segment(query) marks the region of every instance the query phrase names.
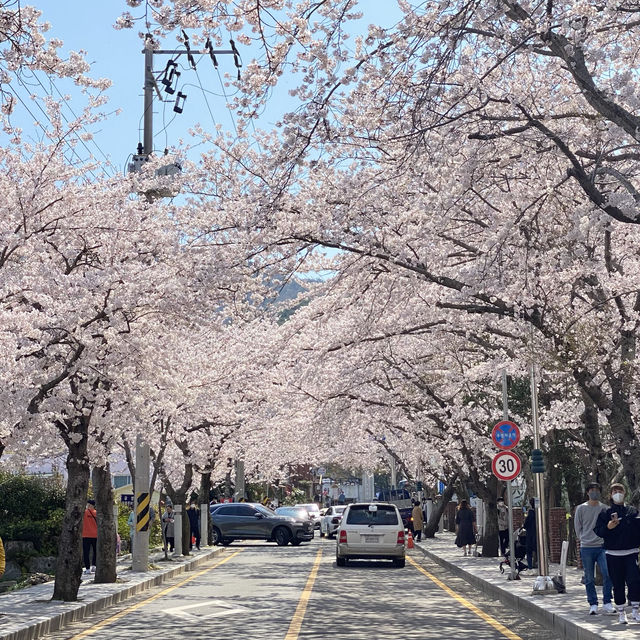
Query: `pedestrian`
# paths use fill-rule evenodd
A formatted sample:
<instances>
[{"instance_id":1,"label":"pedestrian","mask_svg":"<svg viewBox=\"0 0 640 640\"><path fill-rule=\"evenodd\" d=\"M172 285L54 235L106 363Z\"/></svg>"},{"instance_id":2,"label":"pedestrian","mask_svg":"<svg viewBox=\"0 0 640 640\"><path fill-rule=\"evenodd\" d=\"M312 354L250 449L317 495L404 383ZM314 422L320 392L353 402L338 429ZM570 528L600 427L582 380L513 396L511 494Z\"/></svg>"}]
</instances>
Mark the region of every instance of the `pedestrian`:
<instances>
[{"instance_id":1,"label":"pedestrian","mask_svg":"<svg viewBox=\"0 0 640 640\"><path fill-rule=\"evenodd\" d=\"M85 567L84 574L95 573L97 560L97 537L98 533L97 520L97 513L95 507L95 500L88 498L85 510L83 515L82 530L83 558ZM91 558L91 551L93 551L93 555Z\"/></svg>"},{"instance_id":2,"label":"pedestrian","mask_svg":"<svg viewBox=\"0 0 640 640\"><path fill-rule=\"evenodd\" d=\"M476 532L477 532L474 512L469 506L467 500L462 500L458 508L455 519L456 531L456 536L455 543L458 548L464 548L463 556L472 555L471 547L476 541Z\"/></svg>"},{"instance_id":3,"label":"pedestrian","mask_svg":"<svg viewBox=\"0 0 640 640\"><path fill-rule=\"evenodd\" d=\"M412 511L412 518L411 518L414 531L415 540L420 541L422 536L423 526L424 525L422 508L421 508L419 500L416 500Z\"/></svg>"},{"instance_id":4,"label":"pedestrian","mask_svg":"<svg viewBox=\"0 0 640 640\"><path fill-rule=\"evenodd\" d=\"M129 528L130 540L130 551L132 555L133 553L134 541L136 525L136 517L135 510L132 505L129 515L127 524Z\"/></svg>"},{"instance_id":5,"label":"pedestrian","mask_svg":"<svg viewBox=\"0 0 640 640\"><path fill-rule=\"evenodd\" d=\"M173 505L168 503L166 506L166 510L162 517L162 527L163 537L165 541L165 551L168 545L170 553L174 551L174 514Z\"/></svg>"},{"instance_id":6,"label":"pedestrian","mask_svg":"<svg viewBox=\"0 0 640 640\"><path fill-rule=\"evenodd\" d=\"M344 505L346 502L346 497L342 488L338 497L338 504L340 505Z\"/></svg>"},{"instance_id":7,"label":"pedestrian","mask_svg":"<svg viewBox=\"0 0 640 640\"><path fill-rule=\"evenodd\" d=\"M201 539L200 530L200 515L196 503L192 501L187 510L190 526L190 543L189 548L191 551L194 541L197 549L200 550L200 543Z\"/></svg>"},{"instance_id":8,"label":"pedestrian","mask_svg":"<svg viewBox=\"0 0 640 640\"><path fill-rule=\"evenodd\" d=\"M3 542L1 536L0 538L0 576L1 578L4 573L6 568L5 553Z\"/></svg>"},{"instance_id":9,"label":"pedestrian","mask_svg":"<svg viewBox=\"0 0 640 640\"><path fill-rule=\"evenodd\" d=\"M598 598L595 586L595 567L597 563L603 579L603 612L610 614L615 614L615 609L612 603L612 586L608 570L603 538L596 535L594 529L600 512L606 510L607 506L600 501L601 495L601 487L599 483L593 482L587 485L586 491L588 500L576 507L574 518L574 527L580 546L580 554L584 572L584 581L588 603L590 607L589 615L596 615L598 611Z\"/></svg>"},{"instance_id":10,"label":"pedestrian","mask_svg":"<svg viewBox=\"0 0 640 640\"><path fill-rule=\"evenodd\" d=\"M640 622L640 570L638 566L639 540L639 530L638 509L624 504L626 491L623 485L619 483L613 483L610 488L611 506L601 511L598 515L594 531L596 535L603 539L609 575L613 586L614 599L619 617L619 623L627 624L625 605L628 598L632 608L631 614L634 621Z\"/></svg>"},{"instance_id":11,"label":"pedestrian","mask_svg":"<svg viewBox=\"0 0 640 640\"><path fill-rule=\"evenodd\" d=\"M506 506L502 497L498 497L497 502L498 527L499 537L500 551L503 556L506 556L507 551L509 544L509 528L508 507Z\"/></svg>"},{"instance_id":12,"label":"pedestrian","mask_svg":"<svg viewBox=\"0 0 640 640\"><path fill-rule=\"evenodd\" d=\"M529 508L527 511L523 525L523 527L526 531L526 543L525 543L527 562L527 568L531 570L531 569L535 568L533 561L534 552L536 555L536 562L537 560L537 538L536 527L535 504L535 499L530 497L529 504Z\"/></svg>"}]
</instances>

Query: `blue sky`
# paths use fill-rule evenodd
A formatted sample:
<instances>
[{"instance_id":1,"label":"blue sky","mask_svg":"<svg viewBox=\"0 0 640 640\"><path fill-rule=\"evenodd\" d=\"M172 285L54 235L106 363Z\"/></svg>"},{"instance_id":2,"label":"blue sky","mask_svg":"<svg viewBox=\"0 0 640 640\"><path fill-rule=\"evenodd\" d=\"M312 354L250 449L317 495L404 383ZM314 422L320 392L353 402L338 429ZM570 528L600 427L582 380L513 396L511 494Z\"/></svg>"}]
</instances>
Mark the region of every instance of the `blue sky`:
<instances>
[{"instance_id":1,"label":"blue sky","mask_svg":"<svg viewBox=\"0 0 640 640\"><path fill-rule=\"evenodd\" d=\"M109 158L113 166L107 169L108 173L124 172L129 155L135 152L136 146L142 135L144 57L137 29L115 30L113 26L121 11L127 8L123 0L35 0L30 3L43 12L41 21L51 22L51 28L47 36L64 40L63 52L84 50L88 61L92 64L92 77L109 77L114 82L108 93L110 101L106 110L110 112L120 109L122 113L110 117L95 130L94 142L78 150L78 154L88 156L90 151L100 159ZM219 73L215 71L208 56L197 57L197 71L182 69L180 89L187 95L182 115L173 112L173 102L162 104L156 98L154 105L154 148L158 150L175 145L187 138L189 128L198 123L208 130L218 123L226 130L233 131L233 118L226 106L225 91L229 94L230 88L223 89L222 81L224 72L236 75L232 56L219 56ZM388 0L366 0L365 24L382 22L387 26L398 15L395 3ZM289 95L286 79L273 93L271 104L258 126L269 129L285 107L295 108ZM54 91L71 94L69 117L81 111L82 100L70 82L56 81ZM43 94L44 90L34 77L30 87L17 87L26 104L29 91ZM163 69L170 56L154 56L154 69ZM160 44L165 49L179 48L179 44L171 37ZM27 114L24 127L27 132L34 118ZM39 118L42 114L32 108L32 115ZM251 55L239 47L246 59ZM46 86L45 78L40 74L40 81Z\"/></svg>"}]
</instances>

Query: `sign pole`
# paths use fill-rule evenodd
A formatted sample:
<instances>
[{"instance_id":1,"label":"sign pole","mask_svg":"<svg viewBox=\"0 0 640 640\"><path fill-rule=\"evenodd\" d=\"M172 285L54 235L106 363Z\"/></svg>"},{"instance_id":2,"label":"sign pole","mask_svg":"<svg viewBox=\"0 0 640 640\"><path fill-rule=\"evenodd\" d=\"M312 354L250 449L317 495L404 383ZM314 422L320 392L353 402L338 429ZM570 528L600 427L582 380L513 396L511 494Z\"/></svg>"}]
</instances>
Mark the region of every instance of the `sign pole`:
<instances>
[{"instance_id":1,"label":"sign pole","mask_svg":"<svg viewBox=\"0 0 640 640\"><path fill-rule=\"evenodd\" d=\"M517 575L515 565L515 546L513 526L513 501L511 480L506 481L507 491L508 520L509 534L509 549L510 571L509 580L517 580ZM508 411L507 374L506 369L502 369L502 386L503 408L503 418L506 422L509 418Z\"/></svg>"}]
</instances>

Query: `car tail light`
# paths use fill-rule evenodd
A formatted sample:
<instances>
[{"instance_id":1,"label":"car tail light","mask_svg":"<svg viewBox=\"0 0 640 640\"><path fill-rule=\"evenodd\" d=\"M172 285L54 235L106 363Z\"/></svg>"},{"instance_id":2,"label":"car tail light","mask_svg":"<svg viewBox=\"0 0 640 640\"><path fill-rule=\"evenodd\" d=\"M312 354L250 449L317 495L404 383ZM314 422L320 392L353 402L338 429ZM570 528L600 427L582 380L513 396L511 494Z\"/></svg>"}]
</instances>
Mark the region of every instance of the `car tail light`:
<instances>
[{"instance_id":1,"label":"car tail light","mask_svg":"<svg viewBox=\"0 0 640 640\"><path fill-rule=\"evenodd\" d=\"M399 530L397 537L397 545L404 545L405 543L405 534L404 530L400 531Z\"/></svg>"},{"instance_id":2,"label":"car tail light","mask_svg":"<svg viewBox=\"0 0 640 640\"><path fill-rule=\"evenodd\" d=\"M346 530L341 530L339 534L339 543L346 544L347 542L347 534Z\"/></svg>"}]
</instances>

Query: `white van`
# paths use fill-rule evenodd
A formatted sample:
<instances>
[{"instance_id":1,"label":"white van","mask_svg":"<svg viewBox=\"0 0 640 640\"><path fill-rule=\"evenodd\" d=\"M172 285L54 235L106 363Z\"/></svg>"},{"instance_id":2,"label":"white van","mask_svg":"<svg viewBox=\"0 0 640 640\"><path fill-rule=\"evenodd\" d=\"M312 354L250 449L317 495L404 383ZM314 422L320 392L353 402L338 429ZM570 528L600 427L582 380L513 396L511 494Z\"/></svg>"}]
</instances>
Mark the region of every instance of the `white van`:
<instances>
[{"instance_id":1,"label":"white van","mask_svg":"<svg viewBox=\"0 0 640 640\"><path fill-rule=\"evenodd\" d=\"M405 530L399 510L395 505L387 503L354 503L348 505L344 513L337 533L336 564L340 567L346 566L350 559L388 559L393 561L395 567L405 567Z\"/></svg>"}]
</instances>

